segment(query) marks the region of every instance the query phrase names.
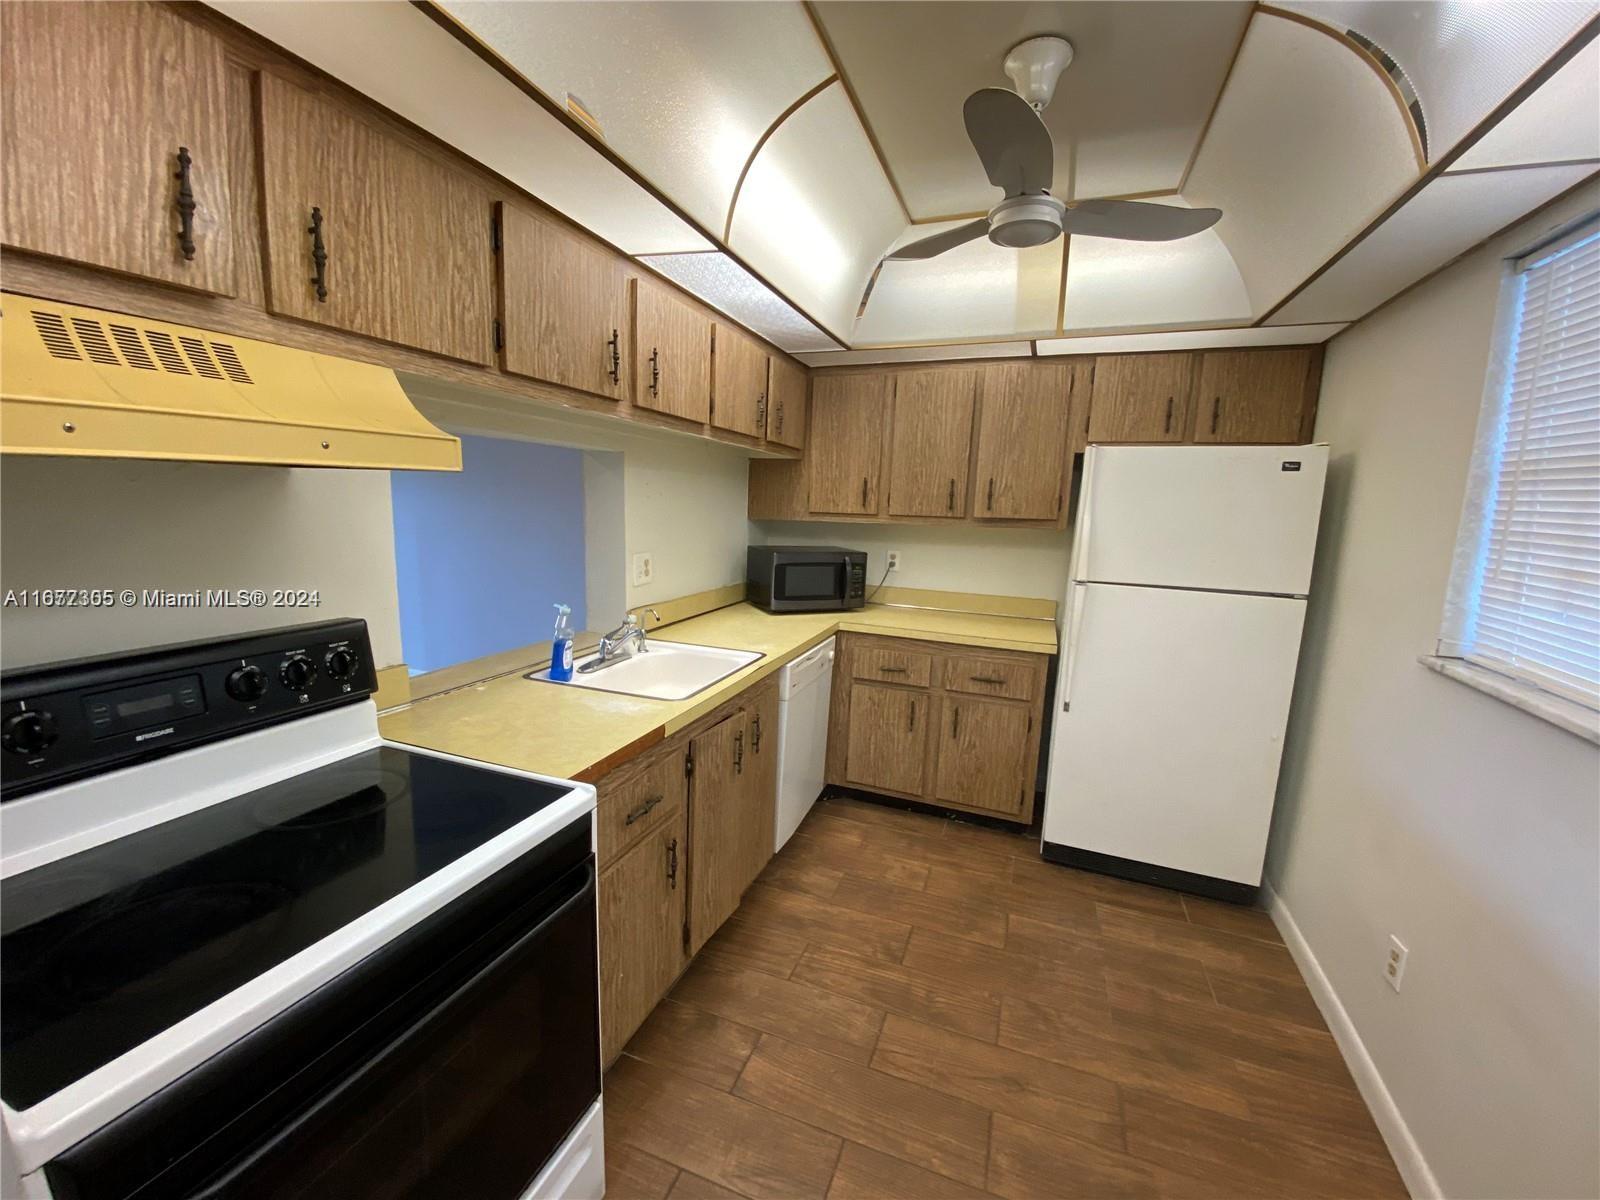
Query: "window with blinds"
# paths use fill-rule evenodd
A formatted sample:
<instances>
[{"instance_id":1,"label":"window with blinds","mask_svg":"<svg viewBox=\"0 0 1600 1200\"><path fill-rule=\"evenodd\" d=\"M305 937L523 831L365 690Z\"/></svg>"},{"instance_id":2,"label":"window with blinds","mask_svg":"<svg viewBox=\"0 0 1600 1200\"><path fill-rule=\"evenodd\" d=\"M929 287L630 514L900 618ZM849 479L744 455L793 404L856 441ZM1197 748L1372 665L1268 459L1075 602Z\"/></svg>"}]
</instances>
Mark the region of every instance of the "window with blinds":
<instances>
[{"instance_id":1,"label":"window with blinds","mask_svg":"<svg viewBox=\"0 0 1600 1200\"><path fill-rule=\"evenodd\" d=\"M1503 300L1502 331L1507 353L1486 405L1477 460L1476 514L1468 512L1457 562L1466 575L1455 633L1447 628L1443 642L1463 658L1592 707L1600 708L1600 224L1593 222L1514 262Z\"/></svg>"}]
</instances>

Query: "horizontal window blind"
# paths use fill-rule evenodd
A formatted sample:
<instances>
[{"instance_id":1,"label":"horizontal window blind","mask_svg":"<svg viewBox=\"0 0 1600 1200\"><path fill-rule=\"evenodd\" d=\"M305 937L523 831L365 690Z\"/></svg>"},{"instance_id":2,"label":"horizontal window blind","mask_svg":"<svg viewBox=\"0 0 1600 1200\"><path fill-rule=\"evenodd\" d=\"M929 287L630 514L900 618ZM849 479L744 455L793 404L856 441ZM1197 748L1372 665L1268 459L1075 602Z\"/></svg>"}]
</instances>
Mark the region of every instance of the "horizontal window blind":
<instances>
[{"instance_id":1,"label":"horizontal window blind","mask_svg":"<svg viewBox=\"0 0 1600 1200\"><path fill-rule=\"evenodd\" d=\"M1514 347L1497 438L1492 487L1482 528L1481 572L1464 639L1464 657L1594 707L1600 707L1600 230L1591 225L1558 245L1531 254L1516 265Z\"/></svg>"}]
</instances>

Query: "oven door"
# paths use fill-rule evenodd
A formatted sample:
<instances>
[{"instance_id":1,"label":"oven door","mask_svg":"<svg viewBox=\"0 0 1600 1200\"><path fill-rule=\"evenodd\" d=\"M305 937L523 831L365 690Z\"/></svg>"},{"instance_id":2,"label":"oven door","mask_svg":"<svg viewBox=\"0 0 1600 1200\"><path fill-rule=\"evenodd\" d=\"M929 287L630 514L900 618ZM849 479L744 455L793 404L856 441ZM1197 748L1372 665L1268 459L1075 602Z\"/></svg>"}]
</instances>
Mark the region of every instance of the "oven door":
<instances>
[{"instance_id":1,"label":"oven door","mask_svg":"<svg viewBox=\"0 0 1600 1200\"><path fill-rule=\"evenodd\" d=\"M832 554L809 556L779 555L773 562L772 608L777 611L824 611L844 608L847 579L846 562L840 555Z\"/></svg>"},{"instance_id":2,"label":"oven door","mask_svg":"<svg viewBox=\"0 0 1600 1200\"><path fill-rule=\"evenodd\" d=\"M51 1191L57 1198L145 1197L466 1197L517 1200L595 1101L600 1091L595 877L587 816L225 1051L46 1165Z\"/></svg>"}]
</instances>

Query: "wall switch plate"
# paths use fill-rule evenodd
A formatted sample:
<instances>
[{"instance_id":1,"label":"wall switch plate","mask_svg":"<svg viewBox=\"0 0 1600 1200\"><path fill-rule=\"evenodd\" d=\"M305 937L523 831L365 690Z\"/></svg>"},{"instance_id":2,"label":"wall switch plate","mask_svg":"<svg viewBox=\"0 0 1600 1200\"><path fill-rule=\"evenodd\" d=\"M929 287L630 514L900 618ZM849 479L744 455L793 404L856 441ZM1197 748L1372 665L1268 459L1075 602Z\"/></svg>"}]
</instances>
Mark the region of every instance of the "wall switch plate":
<instances>
[{"instance_id":1,"label":"wall switch plate","mask_svg":"<svg viewBox=\"0 0 1600 1200\"><path fill-rule=\"evenodd\" d=\"M632 584L637 587L646 585L653 582L653 556L649 553L637 553L632 556Z\"/></svg>"},{"instance_id":2,"label":"wall switch plate","mask_svg":"<svg viewBox=\"0 0 1600 1200\"><path fill-rule=\"evenodd\" d=\"M900 566L900 552L896 550L887 551L886 560L886 566L888 571L892 572L898 570Z\"/></svg>"},{"instance_id":3,"label":"wall switch plate","mask_svg":"<svg viewBox=\"0 0 1600 1200\"><path fill-rule=\"evenodd\" d=\"M1384 971L1385 979L1396 992L1400 992L1408 955L1408 949L1395 935L1390 935L1387 956Z\"/></svg>"}]
</instances>

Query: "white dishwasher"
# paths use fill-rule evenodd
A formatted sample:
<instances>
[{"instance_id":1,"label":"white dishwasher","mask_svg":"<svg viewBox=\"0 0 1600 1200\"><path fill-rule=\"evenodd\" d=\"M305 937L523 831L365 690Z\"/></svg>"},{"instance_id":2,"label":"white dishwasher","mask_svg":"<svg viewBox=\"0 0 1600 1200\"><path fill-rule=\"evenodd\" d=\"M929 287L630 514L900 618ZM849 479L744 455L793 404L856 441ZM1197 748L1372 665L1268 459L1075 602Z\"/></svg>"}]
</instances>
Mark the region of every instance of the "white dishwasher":
<instances>
[{"instance_id":1,"label":"white dishwasher","mask_svg":"<svg viewBox=\"0 0 1600 1200\"><path fill-rule=\"evenodd\" d=\"M775 851L782 848L809 811L824 787L828 720L836 639L830 638L783 667L779 674L778 777L775 829Z\"/></svg>"}]
</instances>

